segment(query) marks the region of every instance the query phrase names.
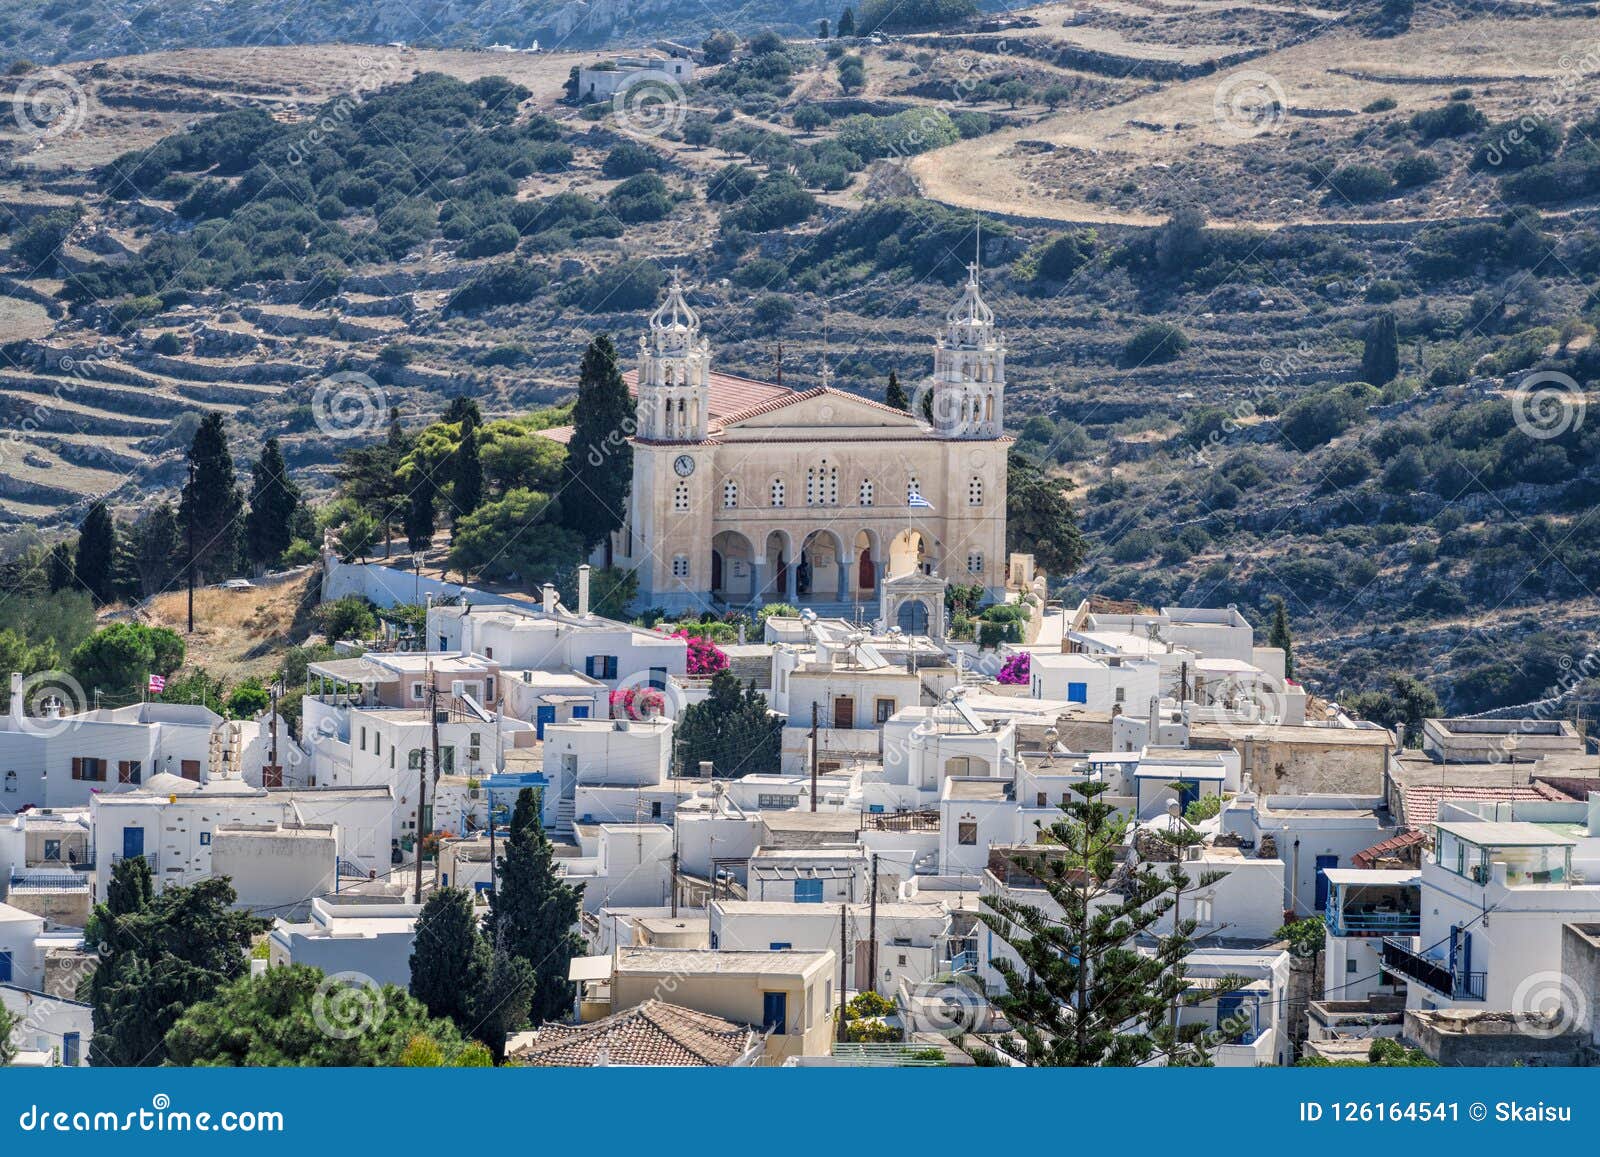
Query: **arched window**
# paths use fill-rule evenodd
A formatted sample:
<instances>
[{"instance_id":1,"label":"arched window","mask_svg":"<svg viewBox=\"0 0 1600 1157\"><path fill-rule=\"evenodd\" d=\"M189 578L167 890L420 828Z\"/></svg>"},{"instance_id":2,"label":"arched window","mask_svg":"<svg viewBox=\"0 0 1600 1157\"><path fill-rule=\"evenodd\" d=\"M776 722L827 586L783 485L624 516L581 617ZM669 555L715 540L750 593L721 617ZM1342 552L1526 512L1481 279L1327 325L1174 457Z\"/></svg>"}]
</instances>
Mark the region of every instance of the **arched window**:
<instances>
[{"instance_id":1,"label":"arched window","mask_svg":"<svg viewBox=\"0 0 1600 1157\"><path fill-rule=\"evenodd\" d=\"M838 469L836 465L828 467L826 463L822 481L823 485L822 502L827 505L838 505Z\"/></svg>"},{"instance_id":2,"label":"arched window","mask_svg":"<svg viewBox=\"0 0 1600 1157\"><path fill-rule=\"evenodd\" d=\"M664 376L664 384L669 387L674 384L674 368L669 365L665 367Z\"/></svg>"},{"instance_id":3,"label":"arched window","mask_svg":"<svg viewBox=\"0 0 1600 1157\"><path fill-rule=\"evenodd\" d=\"M689 577L690 565L688 557L680 554L673 557L671 565L672 575L676 578L685 579Z\"/></svg>"},{"instance_id":4,"label":"arched window","mask_svg":"<svg viewBox=\"0 0 1600 1157\"><path fill-rule=\"evenodd\" d=\"M810 506L817 505L818 485L817 472L814 467L807 470L805 490L805 505Z\"/></svg>"},{"instance_id":5,"label":"arched window","mask_svg":"<svg viewBox=\"0 0 1600 1157\"><path fill-rule=\"evenodd\" d=\"M738 486L736 481L729 479L725 481L723 489L723 508L728 509L736 508L738 504Z\"/></svg>"},{"instance_id":6,"label":"arched window","mask_svg":"<svg viewBox=\"0 0 1600 1157\"><path fill-rule=\"evenodd\" d=\"M969 506L977 507L983 505L983 482L981 477L974 475L969 481L969 493L968 498Z\"/></svg>"},{"instance_id":7,"label":"arched window","mask_svg":"<svg viewBox=\"0 0 1600 1157\"><path fill-rule=\"evenodd\" d=\"M5 775L4 780L4 792L9 793L15 793L18 789L18 780L17 773L13 770L8 770Z\"/></svg>"},{"instance_id":8,"label":"arched window","mask_svg":"<svg viewBox=\"0 0 1600 1157\"><path fill-rule=\"evenodd\" d=\"M920 484L916 476L912 475L908 480L906 495L908 504L915 498L921 496Z\"/></svg>"},{"instance_id":9,"label":"arched window","mask_svg":"<svg viewBox=\"0 0 1600 1157\"><path fill-rule=\"evenodd\" d=\"M984 570L984 556L980 553L973 552L967 556L967 569L969 574L982 574Z\"/></svg>"},{"instance_id":10,"label":"arched window","mask_svg":"<svg viewBox=\"0 0 1600 1157\"><path fill-rule=\"evenodd\" d=\"M785 485L781 479L773 479L770 488L770 506L781 509L785 504Z\"/></svg>"},{"instance_id":11,"label":"arched window","mask_svg":"<svg viewBox=\"0 0 1600 1157\"><path fill-rule=\"evenodd\" d=\"M675 486L673 507L675 512L687 512L689 508L689 487L687 481L679 481Z\"/></svg>"},{"instance_id":12,"label":"arched window","mask_svg":"<svg viewBox=\"0 0 1600 1157\"><path fill-rule=\"evenodd\" d=\"M985 398L984 407L984 419L985 423L994 421L994 399L992 394Z\"/></svg>"},{"instance_id":13,"label":"arched window","mask_svg":"<svg viewBox=\"0 0 1600 1157\"><path fill-rule=\"evenodd\" d=\"M866 507L872 506L874 501L873 484L870 480L866 480L861 483L858 496L858 501L859 505Z\"/></svg>"}]
</instances>

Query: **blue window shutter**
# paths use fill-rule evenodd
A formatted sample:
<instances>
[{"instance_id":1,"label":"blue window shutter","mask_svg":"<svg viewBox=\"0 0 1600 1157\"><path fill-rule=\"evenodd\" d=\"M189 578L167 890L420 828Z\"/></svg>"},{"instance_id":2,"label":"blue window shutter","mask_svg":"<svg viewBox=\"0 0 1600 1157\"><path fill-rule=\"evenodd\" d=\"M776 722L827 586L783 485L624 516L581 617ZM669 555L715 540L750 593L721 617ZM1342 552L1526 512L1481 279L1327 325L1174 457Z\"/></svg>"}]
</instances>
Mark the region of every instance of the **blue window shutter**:
<instances>
[{"instance_id":1,"label":"blue window shutter","mask_svg":"<svg viewBox=\"0 0 1600 1157\"><path fill-rule=\"evenodd\" d=\"M1087 703L1087 684L1083 682L1068 682L1067 696L1068 702Z\"/></svg>"}]
</instances>

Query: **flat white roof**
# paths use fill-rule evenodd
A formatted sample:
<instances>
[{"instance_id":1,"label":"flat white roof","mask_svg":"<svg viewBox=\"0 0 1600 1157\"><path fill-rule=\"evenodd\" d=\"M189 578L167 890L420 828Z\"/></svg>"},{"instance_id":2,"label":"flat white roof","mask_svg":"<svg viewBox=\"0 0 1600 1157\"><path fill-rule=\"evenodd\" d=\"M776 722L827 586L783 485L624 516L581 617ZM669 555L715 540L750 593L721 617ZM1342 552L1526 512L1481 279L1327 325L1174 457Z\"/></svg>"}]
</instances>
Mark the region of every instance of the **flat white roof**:
<instances>
[{"instance_id":1,"label":"flat white roof","mask_svg":"<svg viewBox=\"0 0 1600 1157\"><path fill-rule=\"evenodd\" d=\"M1344 885L1400 885L1418 883L1420 879L1420 869L1378 869L1366 870L1351 868L1331 868L1323 870L1323 875L1332 883Z\"/></svg>"},{"instance_id":2,"label":"flat white roof","mask_svg":"<svg viewBox=\"0 0 1600 1157\"><path fill-rule=\"evenodd\" d=\"M1515 821L1469 821L1465 822L1439 822L1434 825L1437 831L1446 832L1466 841L1482 846L1576 846L1578 841L1541 824Z\"/></svg>"}]
</instances>

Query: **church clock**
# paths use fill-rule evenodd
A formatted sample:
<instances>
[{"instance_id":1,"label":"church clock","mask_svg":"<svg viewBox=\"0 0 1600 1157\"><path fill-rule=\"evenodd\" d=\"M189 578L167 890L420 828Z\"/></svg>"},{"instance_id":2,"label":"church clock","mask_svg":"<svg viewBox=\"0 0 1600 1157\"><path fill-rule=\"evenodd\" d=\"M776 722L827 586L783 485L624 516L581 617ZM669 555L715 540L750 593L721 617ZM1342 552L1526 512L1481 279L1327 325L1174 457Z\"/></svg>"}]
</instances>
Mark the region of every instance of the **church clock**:
<instances>
[{"instance_id":1,"label":"church clock","mask_svg":"<svg viewBox=\"0 0 1600 1157\"><path fill-rule=\"evenodd\" d=\"M678 456L674 462L674 470L678 476L686 478L693 474L695 467L695 461L691 456L684 454Z\"/></svg>"}]
</instances>

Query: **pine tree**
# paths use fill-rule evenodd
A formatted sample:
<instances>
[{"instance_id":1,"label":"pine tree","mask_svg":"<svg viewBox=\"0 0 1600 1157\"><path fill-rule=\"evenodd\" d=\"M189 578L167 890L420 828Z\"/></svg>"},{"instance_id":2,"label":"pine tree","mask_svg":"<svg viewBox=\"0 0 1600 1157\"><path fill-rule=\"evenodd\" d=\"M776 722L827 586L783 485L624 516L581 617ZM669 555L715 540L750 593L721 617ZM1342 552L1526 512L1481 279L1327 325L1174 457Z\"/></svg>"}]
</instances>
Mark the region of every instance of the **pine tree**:
<instances>
[{"instance_id":1,"label":"pine tree","mask_svg":"<svg viewBox=\"0 0 1600 1157\"><path fill-rule=\"evenodd\" d=\"M411 972L410 993L425 1005L431 1015L451 1019L465 1033L471 1033L476 1008L489 974L491 951L479 932L470 894L461 888L445 887L430 893L419 914L410 965Z\"/></svg>"},{"instance_id":2,"label":"pine tree","mask_svg":"<svg viewBox=\"0 0 1600 1157\"><path fill-rule=\"evenodd\" d=\"M430 548L436 527L435 516L436 486L425 465L419 462L416 466L411 485L404 523L409 549L415 553Z\"/></svg>"},{"instance_id":3,"label":"pine tree","mask_svg":"<svg viewBox=\"0 0 1600 1157\"><path fill-rule=\"evenodd\" d=\"M78 582L101 604L110 602L114 596L116 541L116 530L109 511L104 502L97 500L91 504L80 527L74 567Z\"/></svg>"},{"instance_id":4,"label":"pine tree","mask_svg":"<svg viewBox=\"0 0 1600 1157\"><path fill-rule=\"evenodd\" d=\"M184 484L179 511L180 525L185 536L192 530L196 584L202 583L206 577L231 574L238 566L242 528L243 497L237 485L234 464L228 447L223 416L215 411L206 414L198 427L188 454L188 461L194 467L193 480Z\"/></svg>"},{"instance_id":5,"label":"pine tree","mask_svg":"<svg viewBox=\"0 0 1600 1157\"><path fill-rule=\"evenodd\" d=\"M1382 386L1393 380L1399 373L1399 353L1397 321L1394 312L1385 310L1374 317L1366 332L1361 365L1361 378L1373 386Z\"/></svg>"},{"instance_id":6,"label":"pine tree","mask_svg":"<svg viewBox=\"0 0 1600 1157\"><path fill-rule=\"evenodd\" d=\"M1269 637L1269 646L1281 649L1284 653L1285 678L1290 679L1294 678L1294 663L1292 647L1292 638L1284 599L1276 596L1273 600L1274 606L1273 617Z\"/></svg>"},{"instance_id":7,"label":"pine tree","mask_svg":"<svg viewBox=\"0 0 1600 1157\"><path fill-rule=\"evenodd\" d=\"M772 716L765 698L752 684L745 686L726 669L713 675L707 699L686 708L677 728L677 747L681 762L680 774L688 774L703 761L710 761L717 775L778 774L781 758L782 721Z\"/></svg>"},{"instance_id":8,"label":"pine tree","mask_svg":"<svg viewBox=\"0 0 1600 1157\"><path fill-rule=\"evenodd\" d=\"M899 382L896 372L892 369L889 375L885 398L885 404L895 409L909 412L911 404L910 399Z\"/></svg>"},{"instance_id":9,"label":"pine tree","mask_svg":"<svg viewBox=\"0 0 1600 1157\"><path fill-rule=\"evenodd\" d=\"M1087 781L1072 786L1073 797L1037 845L1008 857L1012 869L1053 898L1060 912L1051 913L1000 894L982 897L984 923L1019 956L1020 966L999 955L993 960L1008 989L995 1003L1017 1033L1004 1047L1031 1066L1125 1066L1142 1064L1161 1051L1177 1064L1204 1063L1204 1043L1193 1030L1173 1030L1175 1002L1185 999L1184 959L1192 948L1193 922L1182 919L1177 908L1183 894L1200 886L1175 861L1164 878L1140 855L1129 861L1124 848L1127 825L1115 806L1100 798L1109 785ZM1184 843L1181 823L1171 842ZM1171 916L1170 932L1162 934L1162 921Z\"/></svg>"},{"instance_id":10,"label":"pine tree","mask_svg":"<svg viewBox=\"0 0 1600 1157\"><path fill-rule=\"evenodd\" d=\"M565 488L561 509L565 525L582 536L586 547L591 548L620 526L633 475L632 449L626 438L634 431L636 409L617 364L617 353L608 335L601 333L591 341L581 362L577 399L573 411L574 431L568 447Z\"/></svg>"},{"instance_id":11,"label":"pine tree","mask_svg":"<svg viewBox=\"0 0 1600 1157\"><path fill-rule=\"evenodd\" d=\"M476 423L469 415L462 420L460 437L453 459L453 481L452 504L454 508L453 523L478 509L483 500L483 470Z\"/></svg>"},{"instance_id":12,"label":"pine tree","mask_svg":"<svg viewBox=\"0 0 1600 1157\"><path fill-rule=\"evenodd\" d=\"M567 977L570 959L583 953L583 943L576 929L582 910L582 886L568 885L555 871L552 845L541 827L534 790L524 788L517 797L504 854L499 860L497 889L492 895L486 930L493 943L530 964L537 976L528 1015L534 1025L565 1018L571 1010L574 989Z\"/></svg>"},{"instance_id":13,"label":"pine tree","mask_svg":"<svg viewBox=\"0 0 1600 1157\"><path fill-rule=\"evenodd\" d=\"M294 514L301 501L300 489L289 476L277 437L268 437L259 460L253 466L249 513L245 521L246 552L250 561L260 567L271 567L291 545Z\"/></svg>"}]
</instances>

